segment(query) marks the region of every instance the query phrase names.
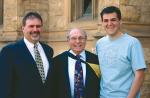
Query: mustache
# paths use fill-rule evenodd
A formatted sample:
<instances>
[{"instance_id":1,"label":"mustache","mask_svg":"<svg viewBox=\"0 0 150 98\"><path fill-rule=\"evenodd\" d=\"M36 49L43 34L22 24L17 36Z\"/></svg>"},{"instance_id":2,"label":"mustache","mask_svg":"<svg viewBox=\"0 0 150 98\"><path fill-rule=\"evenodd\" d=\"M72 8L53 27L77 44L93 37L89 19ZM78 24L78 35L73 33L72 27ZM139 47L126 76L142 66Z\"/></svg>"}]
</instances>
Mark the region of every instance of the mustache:
<instances>
[{"instance_id":1,"label":"mustache","mask_svg":"<svg viewBox=\"0 0 150 98\"><path fill-rule=\"evenodd\" d=\"M30 34L32 34L36 33L40 34L40 32L38 31L34 32L30 32Z\"/></svg>"}]
</instances>

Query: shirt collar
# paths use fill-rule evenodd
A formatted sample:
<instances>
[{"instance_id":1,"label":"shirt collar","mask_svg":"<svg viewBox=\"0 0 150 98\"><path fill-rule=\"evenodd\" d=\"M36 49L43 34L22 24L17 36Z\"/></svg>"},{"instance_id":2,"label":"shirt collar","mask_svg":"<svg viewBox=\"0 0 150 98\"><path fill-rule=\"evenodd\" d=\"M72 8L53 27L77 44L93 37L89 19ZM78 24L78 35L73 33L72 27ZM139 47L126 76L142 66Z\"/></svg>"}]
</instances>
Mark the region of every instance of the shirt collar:
<instances>
[{"instance_id":1,"label":"shirt collar","mask_svg":"<svg viewBox=\"0 0 150 98\"><path fill-rule=\"evenodd\" d=\"M24 41L27 46L31 48L34 48L34 44L30 42L24 37ZM39 46L39 42L37 42L38 47Z\"/></svg>"},{"instance_id":2,"label":"shirt collar","mask_svg":"<svg viewBox=\"0 0 150 98\"><path fill-rule=\"evenodd\" d=\"M86 56L85 54L85 50L84 50L78 55L80 55L82 60L85 60ZM71 49L69 52L76 56L76 55Z\"/></svg>"}]
</instances>

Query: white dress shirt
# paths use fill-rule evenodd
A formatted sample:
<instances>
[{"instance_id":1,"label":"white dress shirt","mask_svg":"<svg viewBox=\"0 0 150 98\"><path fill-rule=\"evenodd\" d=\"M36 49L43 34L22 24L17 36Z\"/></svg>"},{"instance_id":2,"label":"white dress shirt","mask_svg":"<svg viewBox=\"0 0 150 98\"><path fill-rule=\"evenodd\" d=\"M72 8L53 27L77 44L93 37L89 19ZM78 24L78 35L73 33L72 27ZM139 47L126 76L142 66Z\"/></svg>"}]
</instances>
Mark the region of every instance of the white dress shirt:
<instances>
[{"instance_id":1,"label":"white dress shirt","mask_svg":"<svg viewBox=\"0 0 150 98\"><path fill-rule=\"evenodd\" d=\"M76 60L69 57L68 58L68 69L70 83L71 91L72 98L74 95L74 80L75 66ZM84 84L85 86L86 74L86 65L83 63L81 63L81 64L83 71L83 78ZM86 61L86 58L85 51L82 51L80 54L82 60ZM76 56L76 55L71 49L69 52Z\"/></svg>"},{"instance_id":2,"label":"white dress shirt","mask_svg":"<svg viewBox=\"0 0 150 98\"><path fill-rule=\"evenodd\" d=\"M40 54L43 64L45 76L45 80L46 79L49 67L49 65L48 60L44 51L44 50L39 42L37 43L38 45L38 50ZM33 58L35 60L34 48L34 44L30 42L24 37L24 41Z\"/></svg>"}]
</instances>

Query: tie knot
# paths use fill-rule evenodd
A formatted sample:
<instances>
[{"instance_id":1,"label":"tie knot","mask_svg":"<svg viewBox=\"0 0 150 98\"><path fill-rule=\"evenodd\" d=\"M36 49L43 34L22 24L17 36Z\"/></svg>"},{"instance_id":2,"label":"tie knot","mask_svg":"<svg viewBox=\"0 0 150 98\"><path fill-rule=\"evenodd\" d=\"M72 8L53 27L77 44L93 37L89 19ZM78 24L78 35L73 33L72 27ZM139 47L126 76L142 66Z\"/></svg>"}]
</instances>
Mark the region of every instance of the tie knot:
<instances>
[{"instance_id":1,"label":"tie knot","mask_svg":"<svg viewBox=\"0 0 150 98\"><path fill-rule=\"evenodd\" d=\"M34 48L38 48L38 44L34 44Z\"/></svg>"},{"instance_id":2,"label":"tie knot","mask_svg":"<svg viewBox=\"0 0 150 98\"><path fill-rule=\"evenodd\" d=\"M81 55L76 55L77 59L80 59Z\"/></svg>"}]
</instances>

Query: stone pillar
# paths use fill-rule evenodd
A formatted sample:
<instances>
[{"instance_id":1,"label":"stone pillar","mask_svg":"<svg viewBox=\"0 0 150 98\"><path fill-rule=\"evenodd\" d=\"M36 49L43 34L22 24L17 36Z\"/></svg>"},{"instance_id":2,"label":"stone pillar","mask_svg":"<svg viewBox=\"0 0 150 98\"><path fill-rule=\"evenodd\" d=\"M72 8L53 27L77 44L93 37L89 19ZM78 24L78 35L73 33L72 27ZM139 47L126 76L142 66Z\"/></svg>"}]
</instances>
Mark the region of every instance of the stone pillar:
<instances>
[{"instance_id":1,"label":"stone pillar","mask_svg":"<svg viewBox=\"0 0 150 98\"><path fill-rule=\"evenodd\" d=\"M63 30L66 22L66 19L64 17L64 13L67 13L63 10L66 8L64 4L68 4L66 2L66 0L49 0L49 31L54 31L52 30L56 31L60 31Z\"/></svg>"},{"instance_id":2,"label":"stone pillar","mask_svg":"<svg viewBox=\"0 0 150 98\"><path fill-rule=\"evenodd\" d=\"M2 39L8 41L13 41L17 39L17 1L15 0L10 0L12 1L8 0L4 0L4 6L5 4L4 8L4 12L3 23L3 30Z\"/></svg>"},{"instance_id":3,"label":"stone pillar","mask_svg":"<svg viewBox=\"0 0 150 98\"><path fill-rule=\"evenodd\" d=\"M3 23L3 0L0 0L0 25L4 24Z\"/></svg>"},{"instance_id":4,"label":"stone pillar","mask_svg":"<svg viewBox=\"0 0 150 98\"><path fill-rule=\"evenodd\" d=\"M6 41L15 41L17 38L17 0L10 0L12 1L8 0L4 0L4 11L3 9L4 13L3 21L4 19L3 24L3 33L1 37L1 40Z\"/></svg>"}]
</instances>

